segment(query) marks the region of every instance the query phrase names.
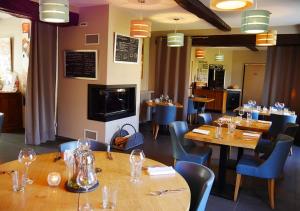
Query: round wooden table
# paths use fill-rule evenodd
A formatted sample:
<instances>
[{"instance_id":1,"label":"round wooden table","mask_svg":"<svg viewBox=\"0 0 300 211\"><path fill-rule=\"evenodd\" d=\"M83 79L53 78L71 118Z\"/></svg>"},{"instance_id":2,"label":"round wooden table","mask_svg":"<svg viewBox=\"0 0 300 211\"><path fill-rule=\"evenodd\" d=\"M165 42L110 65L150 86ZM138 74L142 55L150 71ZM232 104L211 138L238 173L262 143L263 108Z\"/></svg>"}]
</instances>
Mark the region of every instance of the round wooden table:
<instances>
[{"instance_id":1,"label":"round wooden table","mask_svg":"<svg viewBox=\"0 0 300 211\"><path fill-rule=\"evenodd\" d=\"M31 165L29 169L29 177L35 181L32 185L27 185L24 192L12 192L11 177L7 174L0 174L0 210L76 210L85 203L89 203L93 208L93 210L101 210L101 206L102 196L101 189L103 185L114 185L118 190L117 203L116 210L144 210L173 210L189 210L190 202L190 191L188 185L181 175L176 172L176 175L156 176L149 176L146 171L143 171L140 183L135 184L130 182L130 174L129 155L121 153L112 153L113 160L108 160L105 152L94 152L96 160L95 167L101 168L102 172L98 174L98 178L100 185L95 191L87 193L75 193L67 192L63 186L66 181L65 166L63 159L55 162L53 161L57 154L53 153L38 155L36 160ZM59 187L49 187L47 183L47 174L54 171L59 172L62 176L62 180ZM10 171L24 167L17 161L13 161L0 165L0 171ZM177 189L184 188L183 191L156 196L149 195L149 192L158 190L169 189ZM156 165L163 166L165 165L150 159L146 159L143 166L151 166Z\"/></svg>"}]
</instances>

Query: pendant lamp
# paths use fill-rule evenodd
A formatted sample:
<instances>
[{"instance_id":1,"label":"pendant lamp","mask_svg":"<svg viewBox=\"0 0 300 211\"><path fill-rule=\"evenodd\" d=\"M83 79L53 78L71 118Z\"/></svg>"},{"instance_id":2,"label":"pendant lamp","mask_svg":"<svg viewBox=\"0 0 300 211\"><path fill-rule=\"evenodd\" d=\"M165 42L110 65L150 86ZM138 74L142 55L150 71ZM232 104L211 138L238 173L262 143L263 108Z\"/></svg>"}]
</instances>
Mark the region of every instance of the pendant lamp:
<instances>
[{"instance_id":1,"label":"pendant lamp","mask_svg":"<svg viewBox=\"0 0 300 211\"><path fill-rule=\"evenodd\" d=\"M177 33L176 30L177 32L176 28L177 30L177 26L176 24L175 31L176 32L167 34L167 46L170 47L180 47L184 46L184 34L182 33ZM175 18L174 21L177 23L179 20L179 18Z\"/></svg>"},{"instance_id":2,"label":"pendant lamp","mask_svg":"<svg viewBox=\"0 0 300 211\"><path fill-rule=\"evenodd\" d=\"M211 0L210 3L210 8L214 10L221 11L239 11L247 9L253 6L253 0Z\"/></svg>"},{"instance_id":3,"label":"pendant lamp","mask_svg":"<svg viewBox=\"0 0 300 211\"><path fill-rule=\"evenodd\" d=\"M130 36L134 37L141 38L151 37L151 22L149 21L143 20L142 15L141 14L141 18L138 20L131 20L130 31ZM143 3L144 5L146 1L144 0L138 0L138 4L139 2L141 6L141 11L142 9Z\"/></svg>"},{"instance_id":4,"label":"pendant lamp","mask_svg":"<svg viewBox=\"0 0 300 211\"><path fill-rule=\"evenodd\" d=\"M57 23L65 23L69 22L69 0L40 0L39 5L39 14L40 20L44 22Z\"/></svg>"},{"instance_id":5,"label":"pendant lamp","mask_svg":"<svg viewBox=\"0 0 300 211\"><path fill-rule=\"evenodd\" d=\"M219 50L218 54L216 54L215 59L215 61L221 61L219 62L224 61L224 54L221 54L220 49Z\"/></svg>"},{"instance_id":6,"label":"pendant lamp","mask_svg":"<svg viewBox=\"0 0 300 211\"><path fill-rule=\"evenodd\" d=\"M242 21L241 30L242 32L255 34L267 32L268 31L270 15L271 14L269 11L265 10L247 10L242 13Z\"/></svg>"},{"instance_id":7,"label":"pendant lamp","mask_svg":"<svg viewBox=\"0 0 300 211\"><path fill-rule=\"evenodd\" d=\"M204 59L205 58L204 54L205 56L205 51L202 49L196 49L195 52L195 57L198 59Z\"/></svg>"},{"instance_id":8,"label":"pendant lamp","mask_svg":"<svg viewBox=\"0 0 300 211\"><path fill-rule=\"evenodd\" d=\"M259 46L272 46L276 45L277 39L277 31L275 30L270 30L266 33L258 34L256 36L256 45Z\"/></svg>"}]
</instances>

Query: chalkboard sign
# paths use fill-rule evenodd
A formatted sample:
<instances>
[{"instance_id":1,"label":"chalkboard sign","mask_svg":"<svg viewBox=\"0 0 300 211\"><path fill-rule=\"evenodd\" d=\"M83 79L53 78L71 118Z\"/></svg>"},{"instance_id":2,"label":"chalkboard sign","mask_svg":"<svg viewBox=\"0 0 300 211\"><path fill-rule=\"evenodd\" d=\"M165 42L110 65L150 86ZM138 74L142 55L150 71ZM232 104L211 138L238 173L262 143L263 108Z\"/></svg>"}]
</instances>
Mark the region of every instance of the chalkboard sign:
<instances>
[{"instance_id":1,"label":"chalkboard sign","mask_svg":"<svg viewBox=\"0 0 300 211\"><path fill-rule=\"evenodd\" d=\"M137 64L139 59L139 39L126 36L115 33L115 37L114 56L114 62L117 63L132 63Z\"/></svg>"},{"instance_id":2,"label":"chalkboard sign","mask_svg":"<svg viewBox=\"0 0 300 211\"><path fill-rule=\"evenodd\" d=\"M71 51L67 50L66 52L65 50L65 77L70 77L82 79L97 79L97 50L76 50Z\"/></svg>"}]
</instances>

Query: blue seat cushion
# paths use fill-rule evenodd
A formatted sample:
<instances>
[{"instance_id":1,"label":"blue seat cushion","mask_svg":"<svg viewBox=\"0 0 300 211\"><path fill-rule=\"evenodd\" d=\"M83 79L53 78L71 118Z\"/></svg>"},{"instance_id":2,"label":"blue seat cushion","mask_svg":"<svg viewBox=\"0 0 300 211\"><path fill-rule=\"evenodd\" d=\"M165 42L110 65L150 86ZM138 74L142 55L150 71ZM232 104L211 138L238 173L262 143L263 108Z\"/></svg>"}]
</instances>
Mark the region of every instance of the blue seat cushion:
<instances>
[{"instance_id":1,"label":"blue seat cushion","mask_svg":"<svg viewBox=\"0 0 300 211\"><path fill-rule=\"evenodd\" d=\"M179 159L180 160L188 161L192 162L196 162L197 163L202 164L208 160L212 153L212 149L208 147L197 147L199 146L190 148L192 147L185 148L187 155Z\"/></svg>"},{"instance_id":2,"label":"blue seat cushion","mask_svg":"<svg viewBox=\"0 0 300 211\"><path fill-rule=\"evenodd\" d=\"M247 155L243 155L238 164L236 167L236 172L239 174L251 176L256 176L258 168L262 162L258 160L258 159L253 156Z\"/></svg>"}]
</instances>

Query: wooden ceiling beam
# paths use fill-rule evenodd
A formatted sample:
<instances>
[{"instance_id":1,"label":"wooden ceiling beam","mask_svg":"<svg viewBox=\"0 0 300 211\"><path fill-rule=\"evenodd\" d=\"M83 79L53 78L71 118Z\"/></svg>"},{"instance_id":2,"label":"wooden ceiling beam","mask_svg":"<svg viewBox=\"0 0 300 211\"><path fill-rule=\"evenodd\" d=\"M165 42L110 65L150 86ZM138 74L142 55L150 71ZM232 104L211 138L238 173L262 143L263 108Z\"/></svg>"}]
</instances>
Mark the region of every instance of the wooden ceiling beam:
<instances>
[{"instance_id":1,"label":"wooden ceiling beam","mask_svg":"<svg viewBox=\"0 0 300 211\"><path fill-rule=\"evenodd\" d=\"M175 0L179 6L180 6L184 9L194 14L198 17L202 19L203 19L217 28L223 31L231 31L231 27L226 23L217 15L211 10L204 5L201 1L197 0Z\"/></svg>"},{"instance_id":2,"label":"wooden ceiling beam","mask_svg":"<svg viewBox=\"0 0 300 211\"><path fill-rule=\"evenodd\" d=\"M34 21L39 21L39 3L28 0L0 0L0 11L3 11L17 17L23 18L27 18ZM70 18L68 19L70 19L69 23L54 24L54 25L63 26L77 26L79 21L79 14L72 12L69 13ZM53 23L48 23L51 24Z\"/></svg>"}]
</instances>

